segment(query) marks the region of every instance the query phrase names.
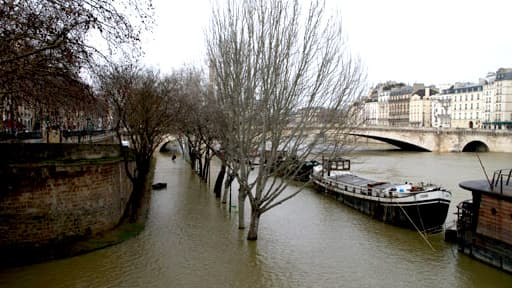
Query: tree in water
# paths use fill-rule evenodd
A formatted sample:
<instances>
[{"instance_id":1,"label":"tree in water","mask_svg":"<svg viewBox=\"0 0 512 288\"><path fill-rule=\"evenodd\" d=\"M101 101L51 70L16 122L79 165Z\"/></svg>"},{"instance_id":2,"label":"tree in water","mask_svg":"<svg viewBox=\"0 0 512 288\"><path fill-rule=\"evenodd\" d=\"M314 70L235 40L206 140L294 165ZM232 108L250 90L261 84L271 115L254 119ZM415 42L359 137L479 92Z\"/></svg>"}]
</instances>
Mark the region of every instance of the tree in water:
<instances>
[{"instance_id":1,"label":"tree in water","mask_svg":"<svg viewBox=\"0 0 512 288\"><path fill-rule=\"evenodd\" d=\"M250 226L247 239L256 240L261 215L297 195L301 189L291 192L286 189L288 182L284 176L294 176L302 166L290 164L301 163L318 155L312 153L314 148L318 149L325 135L336 140L334 152L345 143L347 130L357 124L357 105L352 104L362 93L365 75L359 61L351 56L341 34L341 20L326 15L323 1L314 1L304 10L297 0L253 0L241 1L230 0L214 9L207 40L208 55L214 75L215 89L215 103L220 114L216 123L222 127L217 137L225 153L225 157L239 184L239 229L244 227L244 202L249 199L251 210ZM256 160L260 165L254 166ZM313 127L316 133L311 133Z\"/></svg>"}]
</instances>

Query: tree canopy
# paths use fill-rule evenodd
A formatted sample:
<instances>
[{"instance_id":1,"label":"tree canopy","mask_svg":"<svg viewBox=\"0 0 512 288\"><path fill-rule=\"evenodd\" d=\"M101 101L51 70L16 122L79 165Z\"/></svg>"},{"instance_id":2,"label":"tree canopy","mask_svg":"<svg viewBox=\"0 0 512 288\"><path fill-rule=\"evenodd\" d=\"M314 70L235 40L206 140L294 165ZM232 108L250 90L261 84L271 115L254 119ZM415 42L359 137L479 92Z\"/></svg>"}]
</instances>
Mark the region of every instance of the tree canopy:
<instances>
[{"instance_id":1,"label":"tree canopy","mask_svg":"<svg viewBox=\"0 0 512 288\"><path fill-rule=\"evenodd\" d=\"M95 64L95 58L99 55L107 56L90 43L92 33L105 40L109 47L121 48L125 44L131 50L137 50L141 31L151 24L151 12L152 8L150 0L127 0L118 2L102 0L1 0L0 9L0 109L7 101L13 106L22 105L53 107L72 106L81 106L94 101L89 87L83 80L81 76L84 68L89 68ZM127 8L132 12L129 17L125 12Z\"/></svg>"}]
</instances>

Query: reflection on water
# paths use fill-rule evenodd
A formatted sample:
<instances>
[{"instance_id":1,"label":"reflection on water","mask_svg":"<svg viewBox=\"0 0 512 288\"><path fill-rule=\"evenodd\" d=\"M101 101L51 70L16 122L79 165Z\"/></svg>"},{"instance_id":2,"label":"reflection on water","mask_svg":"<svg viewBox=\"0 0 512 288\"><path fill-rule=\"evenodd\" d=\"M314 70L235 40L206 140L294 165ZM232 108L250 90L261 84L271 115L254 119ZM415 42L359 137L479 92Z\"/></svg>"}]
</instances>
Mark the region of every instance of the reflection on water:
<instances>
[{"instance_id":1,"label":"reflection on water","mask_svg":"<svg viewBox=\"0 0 512 288\"><path fill-rule=\"evenodd\" d=\"M168 156L158 155L155 182L168 182L167 188L153 192L149 217L146 229L142 234L119 245L77 257L17 268L0 270L0 287L508 287L512 286L512 275L506 274L457 252L456 247L443 241L443 234L430 235L429 240L435 248L433 252L417 233L378 222L332 199L308 189L290 201L262 216L258 242L246 242L245 232L237 229L236 209L231 214L219 202L205 183L201 183L180 158L173 162ZM401 152L393 151L361 151L352 156L354 172L370 178L397 181L428 181L443 185L453 192L452 212L457 203L470 197L470 193L458 188L458 181L483 178L483 172L474 154ZM487 153L480 155L485 166L490 171L511 166L512 154Z\"/></svg>"}]
</instances>

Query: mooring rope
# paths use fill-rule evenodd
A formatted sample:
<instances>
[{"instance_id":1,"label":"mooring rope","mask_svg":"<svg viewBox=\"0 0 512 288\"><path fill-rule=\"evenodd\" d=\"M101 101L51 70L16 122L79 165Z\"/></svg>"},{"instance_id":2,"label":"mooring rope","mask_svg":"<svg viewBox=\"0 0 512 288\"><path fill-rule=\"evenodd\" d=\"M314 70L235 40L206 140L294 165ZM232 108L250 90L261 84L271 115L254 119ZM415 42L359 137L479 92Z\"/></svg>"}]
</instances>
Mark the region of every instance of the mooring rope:
<instances>
[{"instance_id":1,"label":"mooring rope","mask_svg":"<svg viewBox=\"0 0 512 288\"><path fill-rule=\"evenodd\" d=\"M424 240L430 247L433 251L436 251L434 247L432 245L428 240L424 234L424 233L421 232L416 225L409 216L403 207L398 203L397 203L398 205L402 210L408 219L420 235Z\"/></svg>"}]
</instances>

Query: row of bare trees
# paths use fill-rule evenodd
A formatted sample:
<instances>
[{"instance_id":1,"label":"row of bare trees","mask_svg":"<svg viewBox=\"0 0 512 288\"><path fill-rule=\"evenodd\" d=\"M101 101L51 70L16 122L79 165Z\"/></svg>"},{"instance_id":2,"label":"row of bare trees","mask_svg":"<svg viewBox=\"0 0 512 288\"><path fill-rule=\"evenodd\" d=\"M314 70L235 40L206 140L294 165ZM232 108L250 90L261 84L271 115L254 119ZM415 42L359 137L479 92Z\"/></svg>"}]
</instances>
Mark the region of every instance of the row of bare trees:
<instances>
[{"instance_id":1,"label":"row of bare trees","mask_svg":"<svg viewBox=\"0 0 512 288\"><path fill-rule=\"evenodd\" d=\"M106 47L115 47L117 53L124 51L128 53L139 51L140 33L150 27L152 11L151 0L125 0L116 2L105 0L1 0L0 9L0 113L13 120L17 118L17 107L22 105L47 115L55 111L72 114L77 111L91 111L105 108L93 94L91 86L83 80L82 74L90 73L99 60L110 61L113 50L100 51L90 44L102 40ZM132 12L129 17L125 10L129 7ZM97 114L104 113L102 109Z\"/></svg>"},{"instance_id":2,"label":"row of bare trees","mask_svg":"<svg viewBox=\"0 0 512 288\"><path fill-rule=\"evenodd\" d=\"M127 167L126 171L133 184L133 189L125 214L134 217L138 214L134 213L139 205L139 201L145 193L149 175L154 151L163 139L164 136L172 131L173 102L171 98L173 86L168 82L164 80L155 72L151 70L146 70L133 64L105 66L98 74L98 93L109 105L114 123L113 129L117 132L120 145L124 138L128 140L137 167L133 172Z\"/></svg>"},{"instance_id":3,"label":"row of bare trees","mask_svg":"<svg viewBox=\"0 0 512 288\"><path fill-rule=\"evenodd\" d=\"M214 186L214 193L220 198L224 181L223 203L226 201L227 189L234 178L238 183L239 229L245 228L245 202L250 202L250 223L247 239L257 240L260 216L298 194L301 189L288 190L289 178L299 173L305 160L317 159L323 155L341 153L348 131L359 124L359 106L354 104L364 88L365 74L359 61L350 54L341 32L340 18L328 17L323 1L314 1L305 9L295 0L255 0L241 1L230 0L212 9L212 19L207 38L208 57L210 66L210 86L206 90L203 76L196 70L183 70L179 78L182 84L181 98L176 100L182 108L175 115L176 131L186 139L191 165L204 180L207 176L211 157L216 156L221 160L221 169ZM326 133L337 142L324 143ZM313 127L316 133L309 133Z\"/></svg>"},{"instance_id":4,"label":"row of bare trees","mask_svg":"<svg viewBox=\"0 0 512 288\"><path fill-rule=\"evenodd\" d=\"M298 0L259 0L241 1L229 0L214 9L207 39L208 55L213 68L216 94L214 98L217 109L217 121L223 128L219 130L216 138L222 146L224 160L231 168L239 185L239 227L244 228L244 204L247 197L251 209L250 225L247 238L251 240L257 239L259 222L261 215L295 196L301 190L292 191L286 190L289 182L283 177L276 177L276 171L286 171L284 176L293 176L299 171L300 165L293 167L281 158L284 151L299 163L320 156L313 153L327 132L339 140L335 145L339 146L345 143L344 132L357 125L357 110L353 103L363 90L364 72L358 60L350 55L341 31L341 20L327 15L323 1L313 1L305 9ZM323 114L323 121L318 121L319 111L330 111ZM319 133L315 135L308 133L312 125ZM254 168L255 161L260 164ZM340 149L331 149L335 153Z\"/></svg>"},{"instance_id":5,"label":"row of bare trees","mask_svg":"<svg viewBox=\"0 0 512 288\"><path fill-rule=\"evenodd\" d=\"M167 135L174 134L185 140L192 168L204 179L209 176L211 157L218 156L222 167L214 189L219 198L226 173L225 189L234 178L238 183L239 228L245 228L245 202L250 202L250 224L247 239L257 240L260 216L293 197L301 190L289 191L287 177L296 175L301 167L295 164L320 156L325 134L340 141L331 144L329 151L336 154L343 144L347 130L357 125L358 105L352 105L364 87L364 72L358 60L350 54L341 32L341 19L327 15L324 2L315 0L305 9L299 0L229 0L214 7L206 41L210 70L209 84L199 69L185 68L165 76L132 62L118 64L108 61L106 65L96 66L98 58L110 60L86 42L92 31L104 37L110 45L117 47L128 45L132 51L137 51L140 32L150 20L151 3L144 0L126 0L119 2L103 0L3 0L0 9L0 47L0 103L22 103L46 108L64 107L68 110L98 107L101 102L120 138L129 137L137 168L128 174L134 185L129 212L133 212L148 180L153 154ZM123 3L131 8L140 26L134 26L121 11ZM85 68L96 79L94 88L81 79ZM283 158L283 150L291 157ZM310 134L313 125L317 133Z\"/></svg>"}]
</instances>

